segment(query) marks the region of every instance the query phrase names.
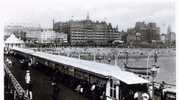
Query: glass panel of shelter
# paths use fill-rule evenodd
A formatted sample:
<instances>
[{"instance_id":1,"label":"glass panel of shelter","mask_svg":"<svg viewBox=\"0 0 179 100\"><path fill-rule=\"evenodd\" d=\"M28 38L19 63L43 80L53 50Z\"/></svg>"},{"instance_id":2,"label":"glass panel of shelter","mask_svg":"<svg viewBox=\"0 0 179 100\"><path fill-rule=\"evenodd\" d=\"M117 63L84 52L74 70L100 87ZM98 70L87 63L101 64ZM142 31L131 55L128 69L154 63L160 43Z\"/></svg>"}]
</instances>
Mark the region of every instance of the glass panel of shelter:
<instances>
[{"instance_id":1,"label":"glass panel of shelter","mask_svg":"<svg viewBox=\"0 0 179 100\"><path fill-rule=\"evenodd\" d=\"M113 81L114 80L110 79L110 96L114 98L116 97L116 86Z\"/></svg>"},{"instance_id":2,"label":"glass panel of shelter","mask_svg":"<svg viewBox=\"0 0 179 100\"><path fill-rule=\"evenodd\" d=\"M50 66L50 67L54 68L58 68L58 71L62 74L69 75L73 77L82 80L80 81L85 81L91 83L89 84L93 84L95 83L97 87L104 88L105 88L106 84L106 79L104 79L100 77L98 77L98 76L91 73L86 72L79 69L74 68L74 67L61 64L54 64L51 62L49 62L43 61L41 58L42 62L43 62ZM111 87L112 91L113 91L111 95L113 96L111 97L116 97L116 86L113 84Z\"/></svg>"},{"instance_id":3,"label":"glass panel of shelter","mask_svg":"<svg viewBox=\"0 0 179 100\"><path fill-rule=\"evenodd\" d=\"M119 85L120 85L120 81L118 80L117 80L110 78L107 83L106 86L106 97L111 99L114 100L121 100L122 99L121 96L121 91Z\"/></svg>"}]
</instances>

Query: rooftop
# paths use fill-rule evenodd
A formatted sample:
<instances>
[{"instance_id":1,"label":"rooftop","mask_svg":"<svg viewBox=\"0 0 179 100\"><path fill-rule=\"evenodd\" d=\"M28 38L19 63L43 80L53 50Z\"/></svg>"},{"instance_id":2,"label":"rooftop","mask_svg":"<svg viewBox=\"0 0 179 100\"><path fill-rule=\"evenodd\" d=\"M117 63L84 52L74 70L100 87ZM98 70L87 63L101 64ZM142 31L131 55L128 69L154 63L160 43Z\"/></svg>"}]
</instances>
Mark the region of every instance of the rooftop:
<instances>
[{"instance_id":1,"label":"rooftop","mask_svg":"<svg viewBox=\"0 0 179 100\"><path fill-rule=\"evenodd\" d=\"M12 48L15 50L32 55L45 59L51 61L59 63L66 65L72 66L78 68L95 73L100 74L107 77L110 76L127 84L139 84L148 83L150 82L142 78L137 76L136 74L129 72L121 70L118 66L114 66L112 65L99 63L91 61L81 60L82 59L73 58L57 55L49 54L42 52L36 52L32 50L28 49L16 48Z\"/></svg>"}]
</instances>

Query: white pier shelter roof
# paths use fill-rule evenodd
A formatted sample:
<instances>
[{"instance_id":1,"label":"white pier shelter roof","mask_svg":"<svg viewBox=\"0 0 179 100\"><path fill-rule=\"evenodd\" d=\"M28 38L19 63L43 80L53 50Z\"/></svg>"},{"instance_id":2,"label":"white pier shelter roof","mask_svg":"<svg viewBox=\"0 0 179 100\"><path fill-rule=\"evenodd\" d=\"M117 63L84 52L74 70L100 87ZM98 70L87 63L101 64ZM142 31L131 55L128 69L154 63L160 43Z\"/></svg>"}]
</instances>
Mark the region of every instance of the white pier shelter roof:
<instances>
[{"instance_id":1,"label":"white pier shelter roof","mask_svg":"<svg viewBox=\"0 0 179 100\"><path fill-rule=\"evenodd\" d=\"M24 44L24 41L23 41L19 39L13 34L11 34L10 37L9 36L5 42L5 44Z\"/></svg>"},{"instance_id":2,"label":"white pier shelter roof","mask_svg":"<svg viewBox=\"0 0 179 100\"><path fill-rule=\"evenodd\" d=\"M51 61L67 65L75 67L81 69L91 72L99 74L106 76L110 76L123 82L127 84L138 84L149 83L149 81L140 77L133 73L121 70L119 67L112 65L99 63L92 61L88 61L75 58L68 57L57 55L50 54L43 52L36 52L32 50L28 49L18 48L12 48L15 50L25 53L35 56Z\"/></svg>"}]
</instances>

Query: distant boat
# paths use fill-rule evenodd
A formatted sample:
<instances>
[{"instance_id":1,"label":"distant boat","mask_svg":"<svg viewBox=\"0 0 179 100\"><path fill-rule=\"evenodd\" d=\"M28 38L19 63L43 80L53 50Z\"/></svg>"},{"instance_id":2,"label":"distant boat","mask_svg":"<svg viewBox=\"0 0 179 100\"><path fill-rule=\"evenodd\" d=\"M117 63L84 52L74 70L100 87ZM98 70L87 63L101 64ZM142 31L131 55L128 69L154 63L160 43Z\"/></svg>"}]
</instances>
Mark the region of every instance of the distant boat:
<instances>
[{"instance_id":1,"label":"distant boat","mask_svg":"<svg viewBox=\"0 0 179 100\"><path fill-rule=\"evenodd\" d=\"M150 69L151 71L151 67L148 68L144 67L130 67L126 65L124 66L126 67L124 67L126 71L132 72L137 74L148 75L146 74L150 75L151 74ZM152 65L155 66L157 68L159 68L159 66ZM148 71L148 72L147 73L147 71Z\"/></svg>"},{"instance_id":2,"label":"distant boat","mask_svg":"<svg viewBox=\"0 0 179 100\"><path fill-rule=\"evenodd\" d=\"M146 74L150 75L150 72L151 68L149 67L150 68L142 67L130 67L126 65L124 67L126 71L132 72L137 74L148 75ZM148 72L147 73L147 71L148 71Z\"/></svg>"},{"instance_id":3,"label":"distant boat","mask_svg":"<svg viewBox=\"0 0 179 100\"><path fill-rule=\"evenodd\" d=\"M124 69L127 71L132 72L138 74L145 75L149 74L147 75L151 75L151 72L149 70L147 74L147 70L136 70L128 69Z\"/></svg>"},{"instance_id":4,"label":"distant boat","mask_svg":"<svg viewBox=\"0 0 179 100\"><path fill-rule=\"evenodd\" d=\"M128 66L128 52L126 52L126 59L125 57L126 61L124 64L124 67L126 71L132 72L138 74L146 75L150 75L151 73L151 69L155 68L158 69L159 69L159 66L157 65L158 57L157 53L159 52L155 51L154 54L155 55L151 55L147 56L148 57L147 64L149 60L149 58L150 56L154 57L154 65L150 66L152 67L144 67L146 66L142 67L132 67ZM144 55L143 52L142 55ZM148 66L148 64L146 65Z\"/></svg>"}]
</instances>

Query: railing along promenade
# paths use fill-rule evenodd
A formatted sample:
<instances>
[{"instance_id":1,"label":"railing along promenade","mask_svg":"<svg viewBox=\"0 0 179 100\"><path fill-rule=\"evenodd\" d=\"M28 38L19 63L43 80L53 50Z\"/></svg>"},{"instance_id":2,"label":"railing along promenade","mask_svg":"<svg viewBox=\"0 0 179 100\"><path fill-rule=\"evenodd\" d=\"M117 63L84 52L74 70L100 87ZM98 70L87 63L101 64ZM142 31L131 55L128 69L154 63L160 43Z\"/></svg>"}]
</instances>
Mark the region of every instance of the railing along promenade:
<instances>
[{"instance_id":1,"label":"railing along promenade","mask_svg":"<svg viewBox=\"0 0 179 100\"><path fill-rule=\"evenodd\" d=\"M25 96L23 97L24 99L25 100L30 100L28 96L25 92L25 91L16 79L12 73L6 65L4 64L5 73L7 74L11 81L13 85L13 86L17 92L19 96Z\"/></svg>"}]
</instances>

